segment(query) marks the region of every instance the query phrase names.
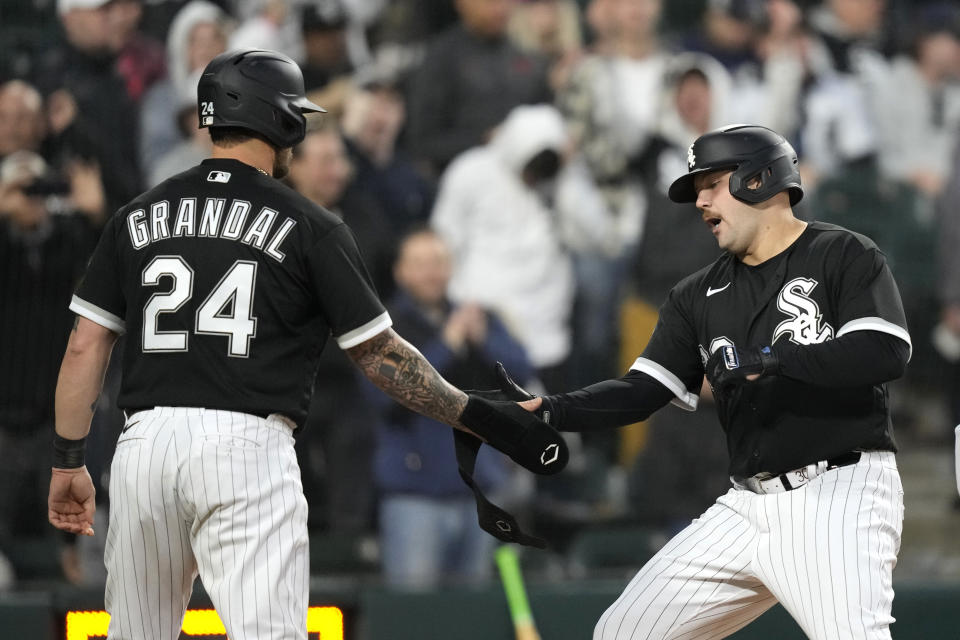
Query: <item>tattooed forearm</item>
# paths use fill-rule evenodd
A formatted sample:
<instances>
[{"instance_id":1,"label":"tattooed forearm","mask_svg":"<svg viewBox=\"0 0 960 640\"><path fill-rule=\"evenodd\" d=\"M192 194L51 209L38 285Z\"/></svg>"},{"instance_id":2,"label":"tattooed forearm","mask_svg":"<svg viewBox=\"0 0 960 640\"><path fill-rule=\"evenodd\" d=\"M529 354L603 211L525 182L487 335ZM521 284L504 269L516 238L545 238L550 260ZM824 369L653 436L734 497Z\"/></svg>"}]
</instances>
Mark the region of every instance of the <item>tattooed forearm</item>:
<instances>
[{"instance_id":1,"label":"tattooed forearm","mask_svg":"<svg viewBox=\"0 0 960 640\"><path fill-rule=\"evenodd\" d=\"M369 380L402 405L426 416L456 427L460 427L458 419L468 399L464 393L451 385L425 360L418 350L389 328L375 337L347 350L348 354Z\"/></svg>"}]
</instances>

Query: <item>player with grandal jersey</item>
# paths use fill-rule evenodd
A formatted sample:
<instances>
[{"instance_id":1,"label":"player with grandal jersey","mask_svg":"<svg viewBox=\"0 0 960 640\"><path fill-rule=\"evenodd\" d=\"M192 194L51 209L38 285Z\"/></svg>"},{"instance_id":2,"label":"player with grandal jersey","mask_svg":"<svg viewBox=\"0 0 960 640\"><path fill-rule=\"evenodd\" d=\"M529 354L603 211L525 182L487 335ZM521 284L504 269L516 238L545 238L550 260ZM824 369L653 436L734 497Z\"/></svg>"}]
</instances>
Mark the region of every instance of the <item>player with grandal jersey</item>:
<instances>
[{"instance_id":1,"label":"player with grandal jersey","mask_svg":"<svg viewBox=\"0 0 960 640\"><path fill-rule=\"evenodd\" d=\"M377 296L349 228L339 218L278 182L290 163L291 148L305 137L305 113L324 111L305 98L301 71L291 59L271 51L239 50L219 55L206 67L198 87L199 125L210 129L213 156L132 200L109 220L70 306L78 317L61 366L57 388L54 460L48 503L50 523L66 531L93 536L94 488L84 463L84 442L114 342L119 334L127 333L118 406L128 414L111 464L110 519L106 543L108 639L177 639L196 576L200 576L231 638L305 640L309 572L306 506L292 436L304 421L321 350L330 335L369 380L406 407L457 428L479 444L478 435L535 472L552 473L564 468L568 454L555 430L515 404L470 396L449 384L391 326L391 319ZM500 536L513 540L522 533L515 529Z\"/></svg>"}]
</instances>

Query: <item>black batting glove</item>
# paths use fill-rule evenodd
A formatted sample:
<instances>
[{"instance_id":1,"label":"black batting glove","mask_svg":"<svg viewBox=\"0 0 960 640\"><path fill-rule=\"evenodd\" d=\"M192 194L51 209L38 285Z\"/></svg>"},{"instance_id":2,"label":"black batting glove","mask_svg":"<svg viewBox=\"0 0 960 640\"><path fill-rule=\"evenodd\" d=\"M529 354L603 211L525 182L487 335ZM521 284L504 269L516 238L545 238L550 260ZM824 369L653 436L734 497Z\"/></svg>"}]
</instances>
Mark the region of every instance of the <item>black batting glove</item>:
<instances>
[{"instance_id":1,"label":"black batting glove","mask_svg":"<svg viewBox=\"0 0 960 640\"><path fill-rule=\"evenodd\" d=\"M565 467L569 459L569 451L563 438L549 423L550 412L540 409L535 412L528 412L516 403L536 398L513 381L501 363L497 361L495 369L499 389L468 391L468 401L459 421L474 433L455 430L454 437L457 462L461 477L474 493L478 512L478 522L482 529L502 541L545 548L546 541L522 531L514 517L488 500L473 478L477 454L482 444L481 436L490 445L506 454L523 467L535 473L545 475L557 473Z\"/></svg>"},{"instance_id":2,"label":"black batting glove","mask_svg":"<svg viewBox=\"0 0 960 640\"><path fill-rule=\"evenodd\" d=\"M732 345L723 345L712 354L705 367L705 371L708 381L715 392L726 392L748 381L747 376L755 374L764 375L776 375L779 371L779 361L776 355L770 347L753 347L738 349Z\"/></svg>"},{"instance_id":3,"label":"black batting glove","mask_svg":"<svg viewBox=\"0 0 960 640\"><path fill-rule=\"evenodd\" d=\"M495 373L499 387L498 389L484 390L468 390L465 392L488 400L521 402L537 398L513 380L502 363L498 361L495 366ZM545 422L551 423L551 414L549 402L544 396L540 407L532 413Z\"/></svg>"},{"instance_id":4,"label":"black batting glove","mask_svg":"<svg viewBox=\"0 0 960 640\"><path fill-rule=\"evenodd\" d=\"M549 475L560 472L568 463L569 455L566 443L561 435L551 426L513 401L493 401L470 393L466 405L458 420L472 432L528 470L541 475Z\"/></svg>"}]
</instances>

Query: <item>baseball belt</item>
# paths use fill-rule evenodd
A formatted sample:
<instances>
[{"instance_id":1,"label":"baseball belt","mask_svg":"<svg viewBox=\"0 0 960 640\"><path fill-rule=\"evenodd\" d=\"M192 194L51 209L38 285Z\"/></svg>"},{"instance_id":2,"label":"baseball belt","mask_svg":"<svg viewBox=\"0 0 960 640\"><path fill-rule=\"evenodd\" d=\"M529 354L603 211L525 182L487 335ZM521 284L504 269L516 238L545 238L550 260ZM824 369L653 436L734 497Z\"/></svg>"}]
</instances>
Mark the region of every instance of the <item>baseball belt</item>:
<instances>
[{"instance_id":1,"label":"baseball belt","mask_svg":"<svg viewBox=\"0 0 960 640\"><path fill-rule=\"evenodd\" d=\"M830 459L820 461L770 477L769 474L759 474L746 478L731 478L734 486L739 489L749 490L754 493L761 494L779 493L796 489L807 484L815 478L830 470L854 464L860 460L861 451L853 451Z\"/></svg>"}]
</instances>

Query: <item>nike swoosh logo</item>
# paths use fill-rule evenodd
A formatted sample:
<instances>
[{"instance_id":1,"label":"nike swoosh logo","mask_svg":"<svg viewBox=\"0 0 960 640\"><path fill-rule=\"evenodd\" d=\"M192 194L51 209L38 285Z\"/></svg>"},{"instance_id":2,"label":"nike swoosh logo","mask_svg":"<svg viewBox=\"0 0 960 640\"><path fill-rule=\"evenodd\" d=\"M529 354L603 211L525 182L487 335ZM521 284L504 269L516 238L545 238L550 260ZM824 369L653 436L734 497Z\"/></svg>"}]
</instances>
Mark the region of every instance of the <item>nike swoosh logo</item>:
<instances>
[{"instance_id":1,"label":"nike swoosh logo","mask_svg":"<svg viewBox=\"0 0 960 640\"><path fill-rule=\"evenodd\" d=\"M131 427L135 426L141 422L141 420L137 421L129 424L123 427L121 431L121 435L127 432Z\"/></svg>"},{"instance_id":2,"label":"nike swoosh logo","mask_svg":"<svg viewBox=\"0 0 960 640\"><path fill-rule=\"evenodd\" d=\"M725 286L715 289L709 287L706 293L706 297L709 297L715 294L723 291L729 287L733 283L728 282Z\"/></svg>"}]
</instances>

